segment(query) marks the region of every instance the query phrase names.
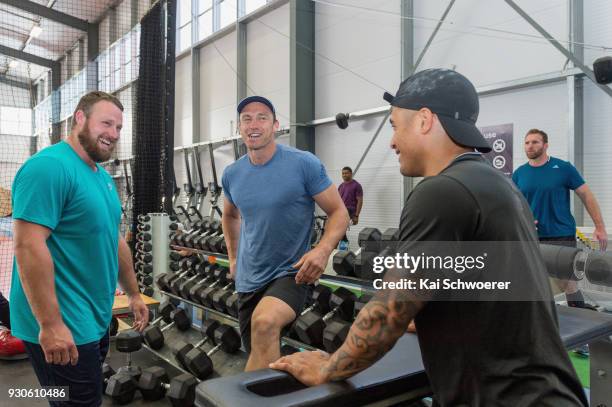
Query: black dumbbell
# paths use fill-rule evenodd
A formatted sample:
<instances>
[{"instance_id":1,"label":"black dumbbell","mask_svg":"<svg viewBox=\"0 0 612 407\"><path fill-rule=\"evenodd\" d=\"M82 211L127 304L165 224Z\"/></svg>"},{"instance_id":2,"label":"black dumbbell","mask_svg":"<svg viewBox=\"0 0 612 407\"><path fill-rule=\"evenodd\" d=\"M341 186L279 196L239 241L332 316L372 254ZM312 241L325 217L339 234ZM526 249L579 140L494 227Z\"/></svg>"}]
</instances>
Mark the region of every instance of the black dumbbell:
<instances>
[{"instance_id":1,"label":"black dumbbell","mask_svg":"<svg viewBox=\"0 0 612 407\"><path fill-rule=\"evenodd\" d=\"M382 240L384 246L386 242L395 242L399 241L399 229L397 228L388 228L382 233L381 238L381 242Z\"/></svg>"},{"instance_id":2,"label":"black dumbbell","mask_svg":"<svg viewBox=\"0 0 612 407\"><path fill-rule=\"evenodd\" d=\"M294 325L294 330L302 342L318 347L323 346L323 333L327 323L332 317L337 316L347 321L352 320L355 299L355 295L350 291L344 287L340 287L332 293L330 300L330 308L333 309L324 316L314 311L308 312L298 317Z\"/></svg>"},{"instance_id":3,"label":"black dumbbell","mask_svg":"<svg viewBox=\"0 0 612 407\"><path fill-rule=\"evenodd\" d=\"M167 395L173 407L193 406L195 401L195 388L198 382L191 374L182 374L175 377L169 381L166 373L164 369L157 366L153 366L144 370L138 383L139 388L144 400L151 401L158 400Z\"/></svg>"},{"instance_id":4,"label":"black dumbbell","mask_svg":"<svg viewBox=\"0 0 612 407\"><path fill-rule=\"evenodd\" d=\"M151 233L145 232L138 232L136 235L136 237L137 241L142 242L147 242L151 240L152 238L152 237Z\"/></svg>"},{"instance_id":5,"label":"black dumbbell","mask_svg":"<svg viewBox=\"0 0 612 407\"><path fill-rule=\"evenodd\" d=\"M138 224L137 229L140 232L146 232L151 230L151 225L146 223L140 223L142 224Z\"/></svg>"},{"instance_id":6,"label":"black dumbbell","mask_svg":"<svg viewBox=\"0 0 612 407\"><path fill-rule=\"evenodd\" d=\"M355 266L355 260L356 256L354 252L346 250L340 250L335 253L332 260L333 269L338 275L347 276L355 276L354 270ZM362 249L358 249L359 252Z\"/></svg>"},{"instance_id":7,"label":"black dumbbell","mask_svg":"<svg viewBox=\"0 0 612 407\"><path fill-rule=\"evenodd\" d=\"M215 272L218 276L220 267L216 264L209 264L205 266L198 265L195 270L198 270L198 274L203 278L196 282L189 290L188 296L192 301L200 303L200 295L203 290L216 281Z\"/></svg>"},{"instance_id":8,"label":"black dumbbell","mask_svg":"<svg viewBox=\"0 0 612 407\"><path fill-rule=\"evenodd\" d=\"M117 371L117 375L126 375L131 377L136 381L137 381L142 370L137 366L132 365L132 360L131 355L142 348L142 335L138 332L132 329L121 331L115 338L115 347L118 352L126 353L127 365L120 367Z\"/></svg>"},{"instance_id":9,"label":"black dumbbell","mask_svg":"<svg viewBox=\"0 0 612 407\"><path fill-rule=\"evenodd\" d=\"M216 281L211 284L206 288L202 290L199 294L199 299L201 304L209 308L214 308L213 299L213 295L218 287L227 285L229 282L229 271L225 268L220 268L215 270L214 274Z\"/></svg>"},{"instance_id":10,"label":"black dumbbell","mask_svg":"<svg viewBox=\"0 0 612 407\"><path fill-rule=\"evenodd\" d=\"M148 253L152 251L152 244L148 242L142 242L140 241L136 243L136 247L135 245L137 251Z\"/></svg>"},{"instance_id":11,"label":"black dumbbell","mask_svg":"<svg viewBox=\"0 0 612 407\"><path fill-rule=\"evenodd\" d=\"M354 306L354 314L353 318L355 319L361 310L372 298L372 296L368 294L364 294L356 300Z\"/></svg>"},{"instance_id":12,"label":"black dumbbell","mask_svg":"<svg viewBox=\"0 0 612 407\"><path fill-rule=\"evenodd\" d=\"M226 300L225 305L225 309L228 314L236 318L238 318L238 308L239 300L240 296L238 292L233 292Z\"/></svg>"},{"instance_id":13,"label":"black dumbbell","mask_svg":"<svg viewBox=\"0 0 612 407\"><path fill-rule=\"evenodd\" d=\"M216 289L211 295L212 299L212 306L218 311L223 313L227 313L226 304L228 297L238 292L235 289L234 281L232 279L228 284L221 288Z\"/></svg>"},{"instance_id":14,"label":"black dumbbell","mask_svg":"<svg viewBox=\"0 0 612 407\"><path fill-rule=\"evenodd\" d=\"M150 326L145 329L143 334L145 342L153 349L157 350L163 347L164 343L164 335L163 333L174 326L176 326L179 330L184 331L188 330L191 326L191 322L185 310L181 308L177 308L171 312L170 317L173 322L168 324L162 328L156 325Z\"/></svg>"},{"instance_id":15,"label":"black dumbbell","mask_svg":"<svg viewBox=\"0 0 612 407\"><path fill-rule=\"evenodd\" d=\"M181 341L177 342L174 346L173 352L176 359L182 367L188 370L186 362L186 356L188 352L194 348L198 348L200 347L209 340L214 343L214 333L216 329L219 325L218 321L212 319L202 320L202 325L200 331L203 337L203 339L194 345Z\"/></svg>"},{"instance_id":16,"label":"black dumbbell","mask_svg":"<svg viewBox=\"0 0 612 407\"><path fill-rule=\"evenodd\" d=\"M124 405L130 403L134 398L137 388L137 381L130 375L123 373L116 373L108 378L105 382L104 392L113 399L113 402L120 405Z\"/></svg>"},{"instance_id":17,"label":"black dumbbell","mask_svg":"<svg viewBox=\"0 0 612 407\"><path fill-rule=\"evenodd\" d=\"M155 291L153 287L149 286L140 286L140 292L144 295L152 298L155 293Z\"/></svg>"},{"instance_id":18,"label":"black dumbbell","mask_svg":"<svg viewBox=\"0 0 612 407\"><path fill-rule=\"evenodd\" d=\"M351 326L351 324L345 321L335 319L328 321L323 332L323 345L326 351L330 353L334 353L344 342L347 336Z\"/></svg>"},{"instance_id":19,"label":"black dumbbell","mask_svg":"<svg viewBox=\"0 0 612 407\"><path fill-rule=\"evenodd\" d=\"M138 222L142 224L150 221L151 219L152 218L148 215L144 214L139 214L137 218Z\"/></svg>"},{"instance_id":20,"label":"black dumbbell","mask_svg":"<svg viewBox=\"0 0 612 407\"><path fill-rule=\"evenodd\" d=\"M153 258L152 254L148 253L137 253L136 255L136 259L146 264L151 263L153 259Z\"/></svg>"},{"instance_id":21,"label":"black dumbbell","mask_svg":"<svg viewBox=\"0 0 612 407\"><path fill-rule=\"evenodd\" d=\"M210 358L214 353L220 349L227 353L231 354L236 352L240 349L241 343L240 337L233 327L225 324L221 324L214 330L214 342L216 346L208 352L196 347L188 352L185 357L185 361L187 365L188 370L198 378L202 380L210 376L213 372L213 364Z\"/></svg>"}]
</instances>

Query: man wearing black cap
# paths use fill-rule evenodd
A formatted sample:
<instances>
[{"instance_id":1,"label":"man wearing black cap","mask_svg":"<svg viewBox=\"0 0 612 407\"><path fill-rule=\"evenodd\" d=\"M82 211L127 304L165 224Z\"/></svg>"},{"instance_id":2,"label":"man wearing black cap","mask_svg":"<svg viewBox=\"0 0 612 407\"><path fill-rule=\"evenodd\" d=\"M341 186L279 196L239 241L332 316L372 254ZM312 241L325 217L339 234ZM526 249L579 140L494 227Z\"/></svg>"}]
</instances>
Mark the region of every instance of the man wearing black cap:
<instances>
[{"instance_id":1,"label":"man wearing black cap","mask_svg":"<svg viewBox=\"0 0 612 407\"><path fill-rule=\"evenodd\" d=\"M510 254L527 260L526 267L509 272L520 273L519 280L527 280L525 296L539 301L443 301L447 293L432 288L425 293L407 289L381 290L361 311L353 324L344 344L332 356L321 352L303 352L282 358L269 367L288 371L305 384L312 385L347 378L368 367L384 355L404 332L410 320L415 320L423 361L434 395L435 405L446 406L533 405L586 406L587 402L559 336L555 310L545 270L538 251L534 222L528 205L520 193L502 173L493 169L480 154L491 149L475 125L479 109L477 91L466 78L452 70L430 69L418 73L402 82L396 96L385 93L385 99L392 104L391 121L394 130L391 146L399 157L400 171L404 176L425 177L408 196L401 216L399 253L408 253L427 242L525 242L519 246L525 251ZM384 281L393 282L412 277L406 271L392 268L385 274ZM489 268L494 278L508 270Z\"/></svg>"},{"instance_id":2,"label":"man wearing black cap","mask_svg":"<svg viewBox=\"0 0 612 407\"><path fill-rule=\"evenodd\" d=\"M238 103L239 131L249 152L224 170L222 181L225 196L222 220L230 265L230 273L235 280L239 298L239 318L241 337L246 350L250 353L245 370L253 370L265 367L280 356L279 342L281 330L295 319L302 309L308 293L309 284L314 283L323 272L330 256L348 226L348 213L335 187L332 183L319 159L311 153L276 143L274 135L279 126L272 103L262 96L250 96ZM324 234L316 248L309 250L315 203L329 216Z\"/></svg>"}]
</instances>

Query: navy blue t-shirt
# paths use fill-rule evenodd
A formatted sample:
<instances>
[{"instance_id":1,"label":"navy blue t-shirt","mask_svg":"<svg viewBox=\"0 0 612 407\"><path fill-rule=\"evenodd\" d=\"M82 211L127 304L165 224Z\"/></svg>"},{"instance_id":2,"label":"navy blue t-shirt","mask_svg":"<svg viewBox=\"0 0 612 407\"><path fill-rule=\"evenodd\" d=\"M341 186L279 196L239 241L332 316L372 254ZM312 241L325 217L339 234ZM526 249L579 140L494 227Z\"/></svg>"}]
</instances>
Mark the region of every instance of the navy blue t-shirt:
<instances>
[{"instance_id":1,"label":"navy blue t-shirt","mask_svg":"<svg viewBox=\"0 0 612 407\"><path fill-rule=\"evenodd\" d=\"M238 292L252 292L274 279L296 271L291 266L297 262L309 248L315 205L313 197L328 188L332 183L321 161L313 154L277 143L275 153L269 161L262 165L253 165L247 154L225 169L222 179L223 190L226 198L239 210L241 217L241 225L237 257L236 288Z\"/></svg>"},{"instance_id":2,"label":"navy blue t-shirt","mask_svg":"<svg viewBox=\"0 0 612 407\"><path fill-rule=\"evenodd\" d=\"M570 190L574 190L586 183L575 167L571 163L550 156L549 162L536 168L528 163L521 166L513 172L512 179L526 198L534 215L534 219L538 221L537 227L539 238L575 236L576 230L576 224L570 209Z\"/></svg>"}]
</instances>

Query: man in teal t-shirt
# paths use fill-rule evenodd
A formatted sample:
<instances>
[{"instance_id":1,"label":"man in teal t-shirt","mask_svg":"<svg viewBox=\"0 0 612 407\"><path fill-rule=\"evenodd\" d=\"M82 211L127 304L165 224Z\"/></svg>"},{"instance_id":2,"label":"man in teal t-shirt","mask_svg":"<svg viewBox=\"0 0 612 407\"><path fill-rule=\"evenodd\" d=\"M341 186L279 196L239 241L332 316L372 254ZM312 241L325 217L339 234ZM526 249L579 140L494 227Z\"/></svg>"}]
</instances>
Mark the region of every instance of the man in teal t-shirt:
<instances>
[{"instance_id":1,"label":"man in teal t-shirt","mask_svg":"<svg viewBox=\"0 0 612 407\"><path fill-rule=\"evenodd\" d=\"M537 129L530 129L525 136L525 151L529 161L515 170L512 176L513 180L525 197L529 204L536 220L539 239L548 243L572 246L576 246L576 224L570 209L570 190L574 190L584 204L595 225L594 238L599 242L601 250L606 250L607 244L607 234L599 206L594 195L577 170L571 163L547 155L548 141L548 136L544 131ZM562 281L559 285L566 293L569 306L585 307L584 299L581 293L577 288L575 281Z\"/></svg>"},{"instance_id":2,"label":"man in teal t-shirt","mask_svg":"<svg viewBox=\"0 0 612 407\"><path fill-rule=\"evenodd\" d=\"M128 295L131 308L135 316L135 328L142 330L148 321L148 310L140 297L131 260L130 250L119 232L121 208L113 180L98 163L108 160L119 139L122 122L122 104L113 96L103 92L91 92L82 97L73 115L73 130L66 140L44 149L26 161L16 174L12 187L15 251L10 299L13 335L23 340L41 386L68 386L70 401L78 404L96 406L101 404L102 383L101 366L108 349L108 331L117 279Z\"/></svg>"}]
</instances>

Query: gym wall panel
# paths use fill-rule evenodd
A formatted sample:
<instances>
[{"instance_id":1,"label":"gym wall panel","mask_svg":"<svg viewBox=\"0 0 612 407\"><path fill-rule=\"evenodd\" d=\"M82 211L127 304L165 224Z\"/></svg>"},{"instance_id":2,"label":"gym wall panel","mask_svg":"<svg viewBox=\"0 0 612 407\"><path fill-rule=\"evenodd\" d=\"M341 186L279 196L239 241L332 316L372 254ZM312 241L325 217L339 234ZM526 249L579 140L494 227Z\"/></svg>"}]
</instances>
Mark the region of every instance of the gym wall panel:
<instances>
[{"instance_id":1,"label":"gym wall panel","mask_svg":"<svg viewBox=\"0 0 612 407\"><path fill-rule=\"evenodd\" d=\"M285 127L289 125L290 119L290 54L289 3L276 9L247 24L247 95L255 94L264 96L270 99L275 107L280 125Z\"/></svg>"},{"instance_id":2,"label":"gym wall panel","mask_svg":"<svg viewBox=\"0 0 612 407\"><path fill-rule=\"evenodd\" d=\"M392 130L387 121L355 176L356 180L361 183L364 191L364 202L360 218L359 224L349 230L348 237L353 249L357 248L357 234L363 227L376 227L383 231L389 227L398 227L403 201L403 185L396 154L389 146ZM378 115L364 119L352 121L346 130L341 130L334 124L316 126L316 153L325 166L330 177L337 187L342 181L341 176L341 169L345 166L350 166L355 170L357 164L384 116Z\"/></svg>"},{"instance_id":3,"label":"gym wall panel","mask_svg":"<svg viewBox=\"0 0 612 407\"><path fill-rule=\"evenodd\" d=\"M612 3L608 0L589 0L584 2L584 43L594 46L605 46L610 47L612 44L612 26L610 23L610 16L612 16ZM610 51L601 49L589 49L592 47L587 47L584 51L584 61L587 66L591 66L594 60L600 57L610 55Z\"/></svg>"},{"instance_id":4,"label":"gym wall panel","mask_svg":"<svg viewBox=\"0 0 612 407\"><path fill-rule=\"evenodd\" d=\"M612 221L612 184L608 177L612 172L612 130L612 118L609 113L612 109L612 98L605 93L590 81L584 79L584 150L583 173L585 180L592 190L600 206L604 220L610 233ZM585 209L584 216L584 226L594 226L591 219Z\"/></svg>"},{"instance_id":5,"label":"gym wall panel","mask_svg":"<svg viewBox=\"0 0 612 407\"><path fill-rule=\"evenodd\" d=\"M234 129L236 118L235 110L236 102L236 34L233 32L204 47L200 51L200 111L201 141L216 140L228 137L231 133L231 122L234 122Z\"/></svg>"},{"instance_id":6,"label":"gym wall panel","mask_svg":"<svg viewBox=\"0 0 612 407\"><path fill-rule=\"evenodd\" d=\"M175 101L174 146L178 146L187 145L192 143L192 102L191 89L192 85L191 70L191 56L176 61L175 82Z\"/></svg>"},{"instance_id":7,"label":"gym wall panel","mask_svg":"<svg viewBox=\"0 0 612 407\"><path fill-rule=\"evenodd\" d=\"M333 0L325 4L317 3L315 21L315 118L333 116L339 112L348 112L381 106L383 102L382 97L384 90L395 91L400 81L401 52L400 23L400 0L371 1L363 0L350 2L350 7L341 6L346 2Z\"/></svg>"},{"instance_id":8,"label":"gym wall panel","mask_svg":"<svg viewBox=\"0 0 612 407\"><path fill-rule=\"evenodd\" d=\"M480 113L477 122L477 126L481 127L509 123L513 123L513 147L514 169L527 162L523 145L524 137L527 131L532 128L538 128L544 130L549 135L549 154L564 160L568 159L568 95L566 82L559 83L512 91L480 98Z\"/></svg>"},{"instance_id":9,"label":"gym wall panel","mask_svg":"<svg viewBox=\"0 0 612 407\"><path fill-rule=\"evenodd\" d=\"M461 0L454 4L444 23L419 66L419 70L434 67L454 68L468 77L478 86L484 85L561 70L565 62L565 58L531 27L524 19L502 0ZM555 38L564 41L568 39L568 0L541 0L536 2L527 0L516 0L516 3ZM448 4L448 0L420 0L414 2L415 26L415 60L425 45ZM524 34L531 37L515 35L493 30L500 30ZM481 27L489 28L484 31Z\"/></svg>"}]
</instances>

